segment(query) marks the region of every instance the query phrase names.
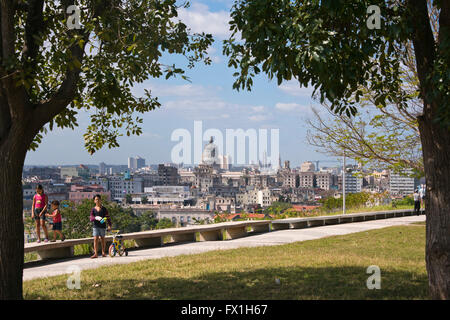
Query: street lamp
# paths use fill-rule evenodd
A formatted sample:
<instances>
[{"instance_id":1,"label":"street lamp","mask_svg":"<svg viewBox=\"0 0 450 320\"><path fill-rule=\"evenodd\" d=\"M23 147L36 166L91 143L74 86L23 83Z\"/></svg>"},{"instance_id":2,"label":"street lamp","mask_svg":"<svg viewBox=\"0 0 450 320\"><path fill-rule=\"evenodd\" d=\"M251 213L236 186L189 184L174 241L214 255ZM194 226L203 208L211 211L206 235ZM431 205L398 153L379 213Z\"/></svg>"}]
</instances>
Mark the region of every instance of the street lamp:
<instances>
[{"instance_id":1,"label":"street lamp","mask_svg":"<svg viewBox=\"0 0 450 320\"><path fill-rule=\"evenodd\" d=\"M345 191L346 169L346 165L345 150L343 153L343 177L342 181L343 191L343 214L345 214L346 210Z\"/></svg>"}]
</instances>

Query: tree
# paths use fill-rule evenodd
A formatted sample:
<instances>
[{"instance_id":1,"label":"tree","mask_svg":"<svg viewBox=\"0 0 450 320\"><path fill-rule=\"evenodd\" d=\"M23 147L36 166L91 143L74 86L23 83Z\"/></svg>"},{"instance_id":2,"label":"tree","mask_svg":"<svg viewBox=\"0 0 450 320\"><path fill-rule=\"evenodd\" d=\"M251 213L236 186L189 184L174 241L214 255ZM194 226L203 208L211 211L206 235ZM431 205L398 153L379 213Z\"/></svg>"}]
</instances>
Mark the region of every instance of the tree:
<instances>
[{"instance_id":1,"label":"tree","mask_svg":"<svg viewBox=\"0 0 450 320\"><path fill-rule=\"evenodd\" d=\"M84 199L83 202L77 205L75 203L67 201L62 201L60 206L61 210L61 215L63 219L63 232L66 238L71 239L90 237L92 234L92 225L89 219L91 210L95 205L93 199ZM103 202L106 199L102 199Z\"/></svg>"},{"instance_id":2,"label":"tree","mask_svg":"<svg viewBox=\"0 0 450 320\"><path fill-rule=\"evenodd\" d=\"M307 123L311 130L308 130L307 139L308 143L319 148L320 151L335 156L342 156L344 149L346 157L373 168L385 167L398 172L402 170L413 168L417 177L422 177L424 172L420 136L417 118L423 111L423 101L418 98L419 85L412 47L408 45L405 51L406 56L405 63L401 68L403 81L402 88L412 97L408 104L408 108L395 104L384 106L376 104L374 95L367 87L359 86L364 95L360 98L359 109L355 117L349 117L344 114L334 113L327 102L321 104L328 112L322 115L320 111L313 108L314 120L308 119ZM430 18L434 34L437 34L438 17L435 11L430 11Z\"/></svg>"},{"instance_id":3,"label":"tree","mask_svg":"<svg viewBox=\"0 0 450 320\"><path fill-rule=\"evenodd\" d=\"M328 112L325 116L313 108L314 119L310 119L306 121L310 129L307 134L307 142L311 145L319 148L319 151L332 156L342 156L345 149L345 156L373 169L383 167L397 172L408 169L413 169L417 177L422 177L424 173L420 136L418 130L417 121L411 122L396 113L377 113L371 108L365 112L359 112L352 118L332 112L325 102L323 105ZM405 125L405 121L410 123L412 127Z\"/></svg>"},{"instance_id":4,"label":"tree","mask_svg":"<svg viewBox=\"0 0 450 320\"><path fill-rule=\"evenodd\" d=\"M139 216L139 219L141 227L141 231L150 230L155 229L158 222L158 221L155 216L155 213L151 211L145 211L145 212L140 215L142 216Z\"/></svg>"},{"instance_id":5,"label":"tree","mask_svg":"<svg viewBox=\"0 0 450 320\"><path fill-rule=\"evenodd\" d=\"M428 3L424 0L314 0L306 1L272 0L269 5L267 0L237 0L232 8L230 27L233 35L225 41L223 51L229 58L229 65L238 69L233 88L250 90L253 84L253 77L263 71L271 79L275 77L280 85L285 80L296 79L301 87L311 85L320 98L321 103L328 101L334 113L345 114L349 117L356 114L363 91L359 87L364 86L373 94L375 105L384 107L393 103L406 110L413 96L403 89L402 66L407 64L405 51L412 47L419 83L418 97L424 102L422 112L417 118L420 135L427 188L425 202L427 210L426 237L426 260L431 298L450 299L450 236L450 203L447 198L450 192L450 75L448 71L450 62L450 1L436 0ZM434 9L439 17L438 33L433 35L429 14ZM379 8L380 16L367 9L374 5ZM238 32L243 40L236 40ZM375 22L379 19L380 28Z\"/></svg>"},{"instance_id":6,"label":"tree","mask_svg":"<svg viewBox=\"0 0 450 320\"><path fill-rule=\"evenodd\" d=\"M198 62L211 63L205 52L212 42L212 35L193 34L177 18L176 0L79 0L74 8L75 0L48 1L42 0L0 0L0 168L0 200L3 204L0 211L0 299L22 299L23 256L17 253L23 250L24 240L23 233L21 176L25 157L28 149L36 149L44 134L56 127L73 129L77 125L77 113L90 112L91 124L84 135L86 150L92 154L103 146L114 147L118 146L117 138L122 135L140 134L142 119L134 114L148 112L160 106L159 100L146 89L144 97L135 97L131 90L134 84L141 83L151 77L160 77L164 75L166 79L177 75L187 80L184 69L171 65L163 64L160 60L163 53L184 55L190 69Z\"/></svg>"},{"instance_id":7,"label":"tree","mask_svg":"<svg viewBox=\"0 0 450 320\"><path fill-rule=\"evenodd\" d=\"M161 218L156 225L156 229L162 229L175 227L174 223L168 218Z\"/></svg>"}]
</instances>

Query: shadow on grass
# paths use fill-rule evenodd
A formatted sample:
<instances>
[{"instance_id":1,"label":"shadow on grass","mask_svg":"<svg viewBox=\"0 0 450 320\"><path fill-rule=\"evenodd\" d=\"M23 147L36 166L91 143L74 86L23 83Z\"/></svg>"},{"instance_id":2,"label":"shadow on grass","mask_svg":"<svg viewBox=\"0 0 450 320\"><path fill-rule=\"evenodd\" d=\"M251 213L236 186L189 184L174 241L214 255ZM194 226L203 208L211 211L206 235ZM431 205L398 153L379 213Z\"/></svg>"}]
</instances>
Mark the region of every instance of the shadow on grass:
<instances>
[{"instance_id":1,"label":"shadow on grass","mask_svg":"<svg viewBox=\"0 0 450 320\"><path fill-rule=\"evenodd\" d=\"M366 268L348 266L344 267L330 267L320 268L292 267L272 269L257 269L246 272L224 272L218 273L212 272L199 277L183 278L161 278L151 279L151 270L144 270L135 276L117 280L112 275L103 280L92 279L91 275L82 273L81 290L67 290L65 281L68 277L61 277L62 281L48 283L43 286L34 285L32 290L25 288L24 293L26 299L154 299L159 300L170 299L179 300L192 299L196 300L253 299L263 300L296 299L428 299L428 283L426 274L416 274L399 270L381 270L381 289L368 289L366 283L371 274L366 274ZM98 287L92 286L98 283Z\"/></svg>"}]
</instances>

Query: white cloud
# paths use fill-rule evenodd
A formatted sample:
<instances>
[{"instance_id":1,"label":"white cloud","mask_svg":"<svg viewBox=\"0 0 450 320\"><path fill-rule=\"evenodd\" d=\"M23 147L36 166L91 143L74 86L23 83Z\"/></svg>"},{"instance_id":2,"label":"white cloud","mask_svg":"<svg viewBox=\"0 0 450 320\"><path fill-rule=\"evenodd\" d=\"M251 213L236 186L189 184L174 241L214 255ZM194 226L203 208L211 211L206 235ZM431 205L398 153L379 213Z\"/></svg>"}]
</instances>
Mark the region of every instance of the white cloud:
<instances>
[{"instance_id":1,"label":"white cloud","mask_svg":"<svg viewBox=\"0 0 450 320\"><path fill-rule=\"evenodd\" d=\"M178 18L191 29L194 33L199 33L203 32L212 34L214 36L220 38L227 38L230 34L228 21L230 20L229 12L225 11L221 11L213 12L209 11L208 6L200 3L193 3L191 7L186 9L181 7L178 11Z\"/></svg>"},{"instance_id":2,"label":"white cloud","mask_svg":"<svg viewBox=\"0 0 450 320\"><path fill-rule=\"evenodd\" d=\"M296 103L276 103L275 108L278 110L285 112L297 111L301 111L301 110L306 108L301 105Z\"/></svg>"},{"instance_id":3,"label":"white cloud","mask_svg":"<svg viewBox=\"0 0 450 320\"><path fill-rule=\"evenodd\" d=\"M263 121L268 119L268 116L266 115L252 115L254 116L250 116L249 119L251 121L258 122Z\"/></svg>"},{"instance_id":4,"label":"white cloud","mask_svg":"<svg viewBox=\"0 0 450 320\"><path fill-rule=\"evenodd\" d=\"M208 46L207 53L208 55L211 59L213 63L221 63L222 61L221 57L217 55L217 49L212 46L210 46L209 48Z\"/></svg>"},{"instance_id":5,"label":"white cloud","mask_svg":"<svg viewBox=\"0 0 450 320\"><path fill-rule=\"evenodd\" d=\"M294 96L301 97L311 98L312 92L313 94L314 89L312 86L304 87L300 87L300 85L297 80L292 80L287 82L283 83L279 86L279 89L286 93L286 94Z\"/></svg>"},{"instance_id":6,"label":"white cloud","mask_svg":"<svg viewBox=\"0 0 450 320\"><path fill-rule=\"evenodd\" d=\"M263 112L265 111L265 107L263 106L255 106L251 108L254 112Z\"/></svg>"},{"instance_id":7,"label":"white cloud","mask_svg":"<svg viewBox=\"0 0 450 320\"><path fill-rule=\"evenodd\" d=\"M163 103L163 108L168 109L181 111L186 112L197 113L201 113L206 116L208 112L217 111L225 109L228 104L220 99L214 98L200 98L198 99L185 99L173 100Z\"/></svg>"},{"instance_id":8,"label":"white cloud","mask_svg":"<svg viewBox=\"0 0 450 320\"><path fill-rule=\"evenodd\" d=\"M149 87L155 95L159 97L167 96L171 97L175 96L180 97L184 97L203 96L208 94L209 90L203 86L199 85L190 84L178 85L161 85L153 84Z\"/></svg>"},{"instance_id":9,"label":"white cloud","mask_svg":"<svg viewBox=\"0 0 450 320\"><path fill-rule=\"evenodd\" d=\"M152 138L157 139L162 138L162 136L156 133L152 133L147 131L145 131L139 136L141 137L148 138Z\"/></svg>"}]
</instances>

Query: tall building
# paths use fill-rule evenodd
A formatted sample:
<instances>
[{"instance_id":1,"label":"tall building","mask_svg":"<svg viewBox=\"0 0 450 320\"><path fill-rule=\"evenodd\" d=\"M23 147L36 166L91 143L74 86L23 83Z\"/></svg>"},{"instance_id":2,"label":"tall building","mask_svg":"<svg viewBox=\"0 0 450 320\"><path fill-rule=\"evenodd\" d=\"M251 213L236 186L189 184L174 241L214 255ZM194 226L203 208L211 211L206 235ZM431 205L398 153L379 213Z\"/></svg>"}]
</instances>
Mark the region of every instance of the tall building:
<instances>
[{"instance_id":1,"label":"tall building","mask_svg":"<svg viewBox=\"0 0 450 320\"><path fill-rule=\"evenodd\" d=\"M128 160L128 168L132 171L138 170L137 169L137 159L133 157L129 157Z\"/></svg>"},{"instance_id":2,"label":"tall building","mask_svg":"<svg viewBox=\"0 0 450 320\"><path fill-rule=\"evenodd\" d=\"M299 186L303 188L312 188L316 186L315 176L314 172L308 171L304 171L299 173Z\"/></svg>"},{"instance_id":3,"label":"tall building","mask_svg":"<svg viewBox=\"0 0 450 320\"><path fill-rule=\"evenodd\" d=\"M142 158L139 156L137 156L136 159L136 165L137 169L138 169L142 168L146 166L145 162L146 162L144 158Z\"/></svg>"},{"instance_id":4,"label":"tall building","mask_svg":"<svg viewBox=\"0 0 450 320\"><path fill-rule=\"evenodd\" d=\"M178 169L172 166L167 166L163 164L159 164L158 168L159 184L169 186L173 186L178 185L179 178L178 175Z\"/></svg>"},{"instance_id":5,"label":"tall building","mask_svg":"<svg viewBox=\"0 0 450 320\"><path fill-rule=\"evenodd\" d=\"M224 170L229 170L231 166L230 160L230 156L228 155L223 155L219 158L222 160L220 166L221 169Z\"/></svg>"},{"instance_id":6,"label":"tall building","mask_svg":"<svg viewBox=\"0 0 450 320\"><path fill-rule=\"evenodd\" d=\"M195 187L202 192L208 192L209 188L214 186L214 180L215 176L213 172L213 168L211 165L201 164L200 165L194 168L195 182Z\"/></svg>"},{"instance_id":7,"label":"tall building","mask_svg":"<svg viewBox=\"0 0 450 320\"><path fill-rule=\"evenodd\" d=\"M315 174L316 178L316 184L318 188L325 190L330 190L332 185L333 185L332 174L328 172L318 172Z\"/></svg>"},{"instance_id":8,"label":"tall building","mask_svg":"<svg viewBox=\"0 0 450 320\"><path fill-rule=\"evenodd\" d=\"M99 172L101 175L106 174L107 174L107 165L103 162L102 161L99 165Z\"/></svg>"},{"instance_id":9,"label":"tall building","mask_svg":"<svg viewBox=\"0 0 450 320\"><path fill-rule=\"evenodd\" d=\"M389 186L391 194L395 194L406 195L414 193L415 183L415 178L407 175L413 174L412 170L406 170L400 173L389 172Z\"/></svg>"},{"instance_id":10,"label":"tall building","mask_svg":"<svg viewBox=\"0 0 450 320\"><path fill-rule=\"evenodd\" d=\"M355 176L350 172L346 172L345 175L345 192L348 193L358 193L362 191L363 179L362 177ZM339 180L340 190L342 190L342 173L339 177Z\"/></svg>"}]
</instances>

